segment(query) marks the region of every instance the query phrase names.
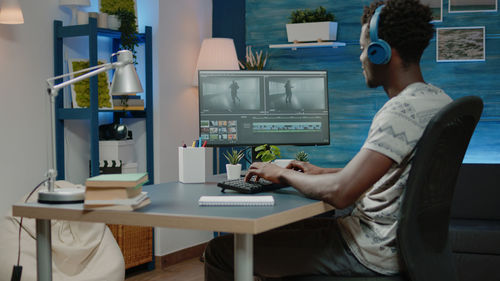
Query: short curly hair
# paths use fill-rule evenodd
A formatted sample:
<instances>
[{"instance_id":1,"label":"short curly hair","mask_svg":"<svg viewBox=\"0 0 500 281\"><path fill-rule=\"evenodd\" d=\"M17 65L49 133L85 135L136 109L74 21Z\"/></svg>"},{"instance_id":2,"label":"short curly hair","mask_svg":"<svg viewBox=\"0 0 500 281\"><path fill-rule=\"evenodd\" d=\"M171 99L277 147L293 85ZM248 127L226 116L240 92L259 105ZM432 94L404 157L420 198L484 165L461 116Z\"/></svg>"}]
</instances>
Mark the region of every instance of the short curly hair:
<instances>
[{"instance_id":1,"label":"short curly hair","mask_svg":"<svg viewBox=\"0 0 500 281\"><path fill-rule=\"evenodd\" d=\"M376 0L368 6L365 6L363 14L361 18L361 25L370 24L371 18L378 6L385 4L385 6L380 13L378 34L380 38L386 41L391 47L396 49L405 63L418 63L425 49L428 45L434 34L434 27L432 23L432 14L431 10L428 6L421 4L419 0L390 0L384 1Z\"/></svg>"}]
</instances>

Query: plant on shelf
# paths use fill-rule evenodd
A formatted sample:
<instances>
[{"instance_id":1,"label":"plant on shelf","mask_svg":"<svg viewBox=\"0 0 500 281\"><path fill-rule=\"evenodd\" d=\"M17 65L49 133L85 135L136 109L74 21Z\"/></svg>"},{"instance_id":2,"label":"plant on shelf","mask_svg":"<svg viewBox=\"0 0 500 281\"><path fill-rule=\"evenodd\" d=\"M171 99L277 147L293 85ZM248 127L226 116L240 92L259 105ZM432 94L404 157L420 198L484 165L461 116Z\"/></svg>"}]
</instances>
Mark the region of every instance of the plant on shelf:
<instances>
[{"instance_id":1,"label":"plant on shelf","mask_svg":"<svg viewBox=\"0 0 500 281\"><path fill-rule=\"evenodd\" d=\"M239 163L244 156L244 151L243 151L232 149L231 151L227 151L223 154L226 159L230 162L226 165L226 169L227 179L230 180L239 179L241 175L241 167L243 167Z\"/></svg>"},{"instance_id":2,"label":"plant on shelf","mask_svg":"<svg viewBox=\"0 0 500 281\"><path fill-rule=\"evenodd\" d=\"M295 160L305 162L309 162L308 155L305 151L300 151L295 154Z\"/></svg>"},{"instance_id":3,"label":"plant on shelf","mask_svg":"<svg viewBox=\"0 0 500 281\"><path fill-rule=\"evenodd\" d=\"M329 12L327 12L325 8L321 5L320 7L314 10L307 9L299 9L292 11L290 18L290 23L305 23L312 22L335 21L335 17L333 13Z\"/></svg>"},{"instance_id":4,"label":"plant on shelf","mask_svg":"<svg viewBox=\"0 0 500 281\"><path fill-rule=\"evenodd\" d=\"M335 41L337 38L337 29L338 25L335 21L335 15L331 12L327 12L324 7L321 6L313 10L307 9L299 9L292 11L290 17L289 16L290 22L286 26L288 41L296 43L301 42L307 42L316 41L320 42L325 41Z\"/></svg>"},{"instance_id":5,"label":"plant on shelf","mask_svg":"<svg viewBox=\"0 0 500 281\"><path fill-rule=\"evenodd\" d=\"M247 46L246 49L246 61L242 63L241 61L238 62L241 69L252 70L263 70L266 64L269 57L269 54L266 52L264 56L262 50L259 52L256 51L254 55L254 53L251 46Z\"/></svg>"},{"instance_id":6,"label":"plant on shelf","mask_svg":"<svg viewBox=\"0 0 500 281\"><path fill-rule=\"evenodd\" d=\"M281 157L280 149L277 146L273 145L264 144L255 148L255 151L258 152L255 159L259 159L264 162L270 162L276 159Z\"/></svg>"}]
</instances>

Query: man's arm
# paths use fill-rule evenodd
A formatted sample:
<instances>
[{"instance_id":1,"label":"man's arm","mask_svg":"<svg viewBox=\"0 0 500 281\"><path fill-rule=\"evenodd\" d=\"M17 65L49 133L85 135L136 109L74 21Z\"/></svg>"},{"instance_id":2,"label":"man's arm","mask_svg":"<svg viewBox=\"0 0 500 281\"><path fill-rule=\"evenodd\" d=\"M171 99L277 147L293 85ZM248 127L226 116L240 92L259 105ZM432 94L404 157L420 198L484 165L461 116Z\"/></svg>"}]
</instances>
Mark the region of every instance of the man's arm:
<instances>
[{"instance_id":1,"label":"man's arm","mask_svg":"<svg viewBox=\"0 0 500 281\"><path fill-rule=\"evenodd\" d=\"M254 175L261 177L274 182L286 184L292 186L308 197L324 201L337 208L344 208L352 204L388 171L394 162L392 159L380 153L367 149L361 149L361 150L346 166L346 167L335 173L322 174L316 175L307 174L290 169L284 169L269 163L256 163L252 164L246 177L248 179Z\"/></svg>"}]
</instances>

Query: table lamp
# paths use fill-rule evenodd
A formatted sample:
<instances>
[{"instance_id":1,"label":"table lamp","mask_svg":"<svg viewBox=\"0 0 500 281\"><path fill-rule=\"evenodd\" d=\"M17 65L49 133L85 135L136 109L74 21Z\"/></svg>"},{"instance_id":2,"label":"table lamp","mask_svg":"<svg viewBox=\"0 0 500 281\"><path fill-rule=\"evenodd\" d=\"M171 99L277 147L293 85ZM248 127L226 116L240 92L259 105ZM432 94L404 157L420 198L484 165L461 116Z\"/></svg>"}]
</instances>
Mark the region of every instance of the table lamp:
<instances>
[{"instance_id":1,"label":"table lamp","mask_svg":"<svg viewBox=\"0 0 500 281\"><path fill-rule=\"evenodd\" d=\"M43 203L76 203L83 202L84 198L84 192L76 189L54 189L55 181L57 176L56 163L55 124L55 99L60 89L80 81L94 76L111 69L115 69L111 89L111 94L117 94L122 95L144 92L134 66L133 55L131 51L127 50L122 50L111 55L111 59L116 56L116 62L103 64L74 72L65 74L47 79L48 88L47 89L50 99L51 106L50 109L51 135L52 154L51 161L51 166L47 172L48 182L48 190L39 192L38 197L38 202ZM54 84L55 80L83 72L87 72L86 73L58 84Z\"/></svg>"},{"instance_id":2,"label":"table lamp","mask_svg":"<svg viewBox=\"0 0 500 281\"><path fill-rule=\"evenodd\" d=\"M24 22L23 14L19 4L17 0L3 0L1 1L0 10L0 23L3 24L23 24Z\"/></svg>"},{"instance_id":3,"label":"table lamp","mask_svg":"<svg viewBox=\"0 0 500 281\"><path fill-rule=\"evenodd\" d=\"M76 24L77 18L76 13L77 15L77 7L82 6L90 6L90 0L60 0L59 3L60 6L66 6L70 8L72 12L72 24Z\"/></svg>"},{"instance_id":4,"label":"table lamp","mask_svg":"<svg viewBox=\"0 0 500 281\"><path fill-rule=\"evenodd\" d=\"M238 60L234 43L233 39L227 38L209 38L203 40L198 58L196 69L193 79L193 86L198 86L198 70L239 70Z\"/></svg>"}]
</instances>

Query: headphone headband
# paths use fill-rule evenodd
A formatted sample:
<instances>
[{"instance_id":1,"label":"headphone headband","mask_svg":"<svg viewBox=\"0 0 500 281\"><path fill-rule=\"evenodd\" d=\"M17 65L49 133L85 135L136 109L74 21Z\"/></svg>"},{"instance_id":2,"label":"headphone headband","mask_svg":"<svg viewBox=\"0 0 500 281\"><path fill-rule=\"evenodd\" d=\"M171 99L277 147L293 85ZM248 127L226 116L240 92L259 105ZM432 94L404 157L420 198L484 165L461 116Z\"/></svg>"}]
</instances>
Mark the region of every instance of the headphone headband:
<instances>
[{"instance_id":1,"label":"headphone headband","mask_svg":"<svg viewBox=\"0 0 500 281\"><path fill-rule=\"evenodd\" d=\"M380 14L382 10L385 5L380 5L382 6L377 7L371 19L370 24L370 40L373 42L379 41L378 33L378 29L379 21Z\"/></svg>"}]
</instances>

